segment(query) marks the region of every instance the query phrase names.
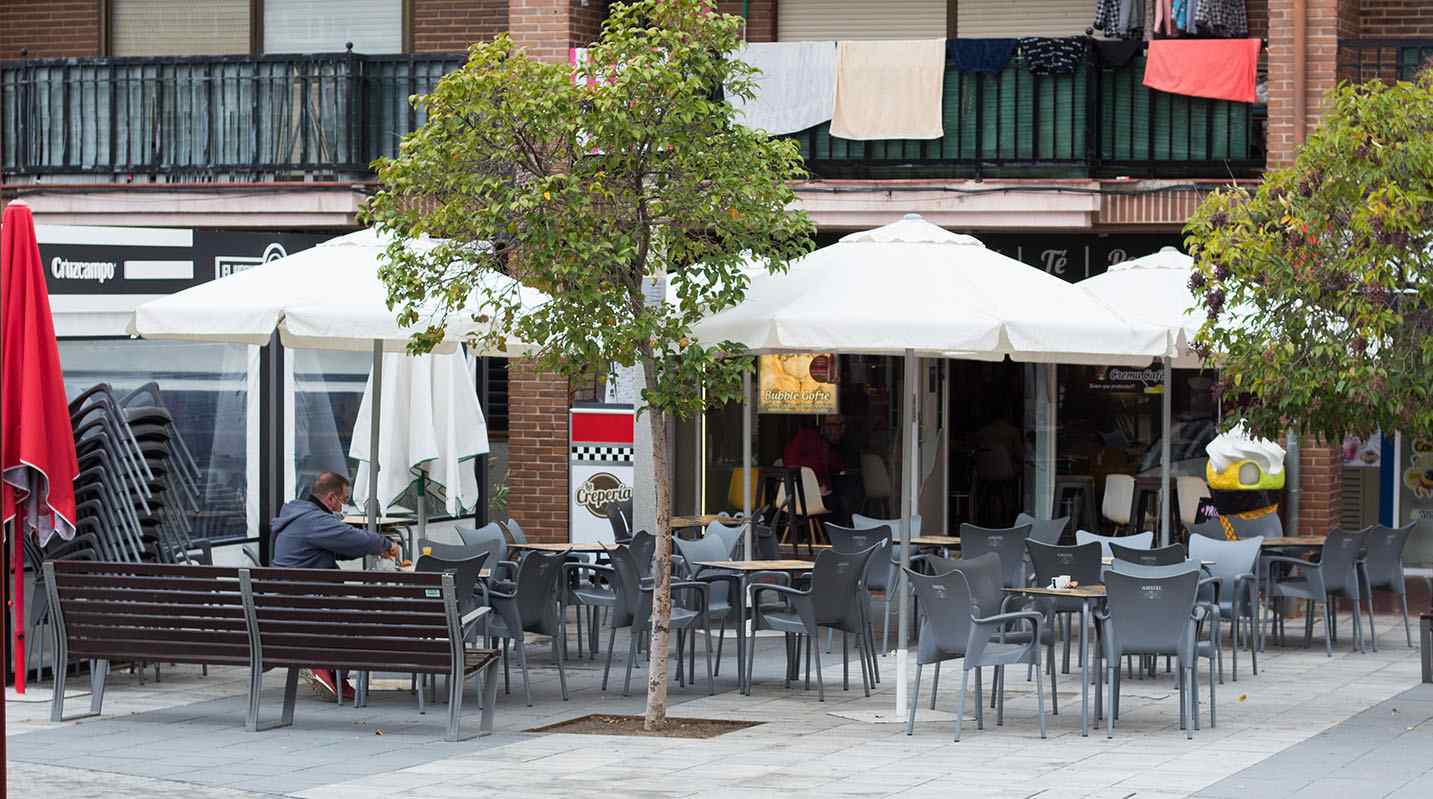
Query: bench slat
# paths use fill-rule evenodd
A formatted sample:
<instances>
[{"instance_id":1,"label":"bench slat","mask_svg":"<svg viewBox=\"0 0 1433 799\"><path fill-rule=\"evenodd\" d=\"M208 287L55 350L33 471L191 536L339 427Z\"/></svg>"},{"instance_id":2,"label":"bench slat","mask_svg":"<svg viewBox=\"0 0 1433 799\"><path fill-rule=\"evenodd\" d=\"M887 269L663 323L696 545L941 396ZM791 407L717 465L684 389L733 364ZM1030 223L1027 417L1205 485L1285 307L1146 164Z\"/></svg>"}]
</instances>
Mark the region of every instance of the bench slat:
<instances>
[{"instance_id":1,"label":"bench slat","mask_svg":"<svg viewBox=\"0 0 1433 799\"><path fill-rule=\"evenodd\" d=\"M336 628L320 634L261 631L261 640L266 662L271 648L285 649L300 648L313 652L327 652L336 650L381 651L390 653L395 657L406 657L410 655L438 655L447 658L449 651L449 644L446 638L423 637L406 637L391 631L382 635L361 637L344 635Z\"/></svg>"},{"instance_id":2,"label":"bench slat","mask_svg":"<svg viewBox=\"0 0 1433 799\"><path fill-rule=\"evenodd\" d=\"M335 613L361 611L383 613L387 611L445 613L441 599L385 599L349 597L299 596L260 594L256 590L254 596L255 609L293 608L329 609Z\"/></svg>"},{"instance_id":3,"label":"bench slat","mask_svg":"<svg viewBox=\"0 0 1433 799\"><path fill-rule=\"evenodd\" d=\"M250 569L250 575L255 584L266 582L307 582L338 583L360 579L372 583L413 584L437 586L441 584L441 574L433 572L390 572L316 569L295 569L264 567L255 567Z\"/></svg>"},{"instance_id":4,"label":"bench slat","mask_svg":"<svg viewBox=\"0 0 1433 799\"><path fill-rule=\"evenodd\" d=\"M240 646L247 650L249 643L247 631L242 632L187 628L135 626L119 624L94 625L90 624L72 624L67 621L66 631L69 641L110 639L133 641L153 641L159 643L215 644Z\"/></svg>"},{"instance_id":5,"label":"bench slat","mask_svg":"<svg viewBox=\"0 0 1433 799\"><path fill-rule=\"evenodd\" d=\"M435 599L426 592L441 590L439 586L367 584L348 582L343 583L261 581L256 580L252 583L255 594L280 595L304 595L412 599Z\"/></svg>"},{"instance_id":6,"label":"bench slat","mask_svg":"<svg viewBox=\"0 0 1433 799\"><path fill-rule=\"evenodd\" d=\"M378 616L368 611L357 611L338 614L330 610L320 609L273 607L258 606L256 610L256 615L260 622L283 621L329 623L341 617L355 624L368 623L381 620L385 624L432 626L446 627L446 614L433 612L420 613L397 610L387 611Z\"/></svg>"},{"instance_id":7,"label":"bench slat","mask_svg":"<svg viewBox=\"0 0 1433 799\"><path fill-rule=\"evenodd\" d=\"M247 632L247 623L241 614L233 618L183 615L95 612L83 610L66 610L65 615L66 625L126 625L139 627L201 629Z\"/></svg>"},{"instance_id":8,"label":"bench slat","mask_svg":"<svg viewBox=\"0 0 1433 799\"><path fill-rule=\"evenodd\" d=\"M206 644L153 640L95 637L70 639L69 648L71 656L114 659L122 657L132 657L161 662L188 662L192 663L221 662L218 658L229 658L225 662L248 664L249 660L249 648L246 640L242 645Z\"/></svg>"},{"instance_id":9,"label":"bench slat","mask_svg":"<svg viewBox=\"0 0 1433 799\"><path fill-rule=\"evenodd\" d=\"M67 619L73 613L114 614L119 615L138 614L167 615L182 615L200 618L223 619L237 619L242 623L245 617L242 601L226 604L193 605L156 602L135 602L76 599L61 594L61 601Z\"/></svg>"},{"instance_id":10,"label":"bench slat","mask_svg":"<svg viewBox=\"0 0 1433 799\"><path fill-rule=\"evenodd\" d=\"M334 624L306 621L302 622L267 620L261 619L259 623L261 634L265 636L279 634L332 635L339 631L353 637L368 636L406 638L434 638L447 639L448 635L446 624L420 624L416 625L393 623L350 623Z\"/></svg>"},{"instance_id":11,"label":"bench slat","mask_svg":"<svg viewBox=\"0 0 1433 799\"><path fill-rule=\"evenodd\" d=\"M148 589L172 591L239 593L239 585L237 575L233 579L221 578L206 578L187 575L181 576L144 576L97 574L56 574L56 584L62 591L69 588Z\"/></svg>"},{"instance_id":12,"label":"bench slat","mask_svg":"<svg viewBox=\"0 0 1433 799\"><path fill-rule=\"evenodd\" d=\"M56 560L52 561L56 575L85 574L122 574L152 576L159 575L194 576L211 578L224 577L238 579L238 568L213 566L161 564L148 564L121 562Z\"/></svg>"},{"instance_id":13,"label":"bench slat","mask_svg":"<svg viewBox=\"0 0 1433 799\"><path fill-rule=\"evenodd\" d=\"M58 589L62 603L68 598L99 600L103 601L146 602L179 605L195 605L200 606L220 604L242 606L242 597L238 591L236 584L234 592L176 591L152 590L138 589L70 587Z\"/></svg>"},{"instance_id":14,"label":"bench slat","mask_svg":"<svg viewBox=\"0 0 1433 799\"><path fill-rule=\"evenodd\" d=\"M266 643L263 650L263 661L265 666L301 665L337 666L347 669L378 671L432 671L447 672L451 666L451 658L447 651L435 654L404 652L391 652L374 649L350 649L321 652L311 646L270 646Z\"/></svg>"}]
</instances>

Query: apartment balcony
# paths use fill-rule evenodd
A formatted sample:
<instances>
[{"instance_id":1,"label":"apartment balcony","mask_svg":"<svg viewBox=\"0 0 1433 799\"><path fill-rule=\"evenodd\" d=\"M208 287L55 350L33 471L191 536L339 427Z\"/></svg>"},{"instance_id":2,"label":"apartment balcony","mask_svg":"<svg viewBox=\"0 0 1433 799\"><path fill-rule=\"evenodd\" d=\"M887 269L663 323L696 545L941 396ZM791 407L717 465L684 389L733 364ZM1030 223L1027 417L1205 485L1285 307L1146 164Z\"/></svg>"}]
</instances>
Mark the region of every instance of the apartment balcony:
<instances>
[{"instance_id":1,"label":"apartment balcony","mask_svg":"<svg viewBox=\"0 0 1433 799\"><path fill-rule=\"evenodd\" d=\"M379 56L343 54L151 58L95 58L0 62L0 166L7 182L18 176L49 182L76 175L100 182L139 180L182 183L232 179L268 180L369 177L372 159L396 153L401 137L425 121L408 97L429 92L441 76L462 64L462 54ZM822 178L1119 177L1242 177L1259 175L1265 162L1262 107L1152 92L1141 85L1142 61L1113 69L1086 62L1071 76L1034 76L1017 57L1001 74L946 73L943 107L946 135L938 140L857 142L832 138L825 124L796 135L812 174Z\"/></svg>"},{"instance_id":2,"label":"apartment balcony","mask_svg":"<svg viewBox=\"0 0 1433 799\"><path fill-rule=\"evenodd\" d=\"M1340 81L1359 83L1377 79L1386 82L1413 80L1422 69L1433 67L1433 39L1356 39L1352 40L1339 40L1337 74Z\"/></svg>"}]
</instances>

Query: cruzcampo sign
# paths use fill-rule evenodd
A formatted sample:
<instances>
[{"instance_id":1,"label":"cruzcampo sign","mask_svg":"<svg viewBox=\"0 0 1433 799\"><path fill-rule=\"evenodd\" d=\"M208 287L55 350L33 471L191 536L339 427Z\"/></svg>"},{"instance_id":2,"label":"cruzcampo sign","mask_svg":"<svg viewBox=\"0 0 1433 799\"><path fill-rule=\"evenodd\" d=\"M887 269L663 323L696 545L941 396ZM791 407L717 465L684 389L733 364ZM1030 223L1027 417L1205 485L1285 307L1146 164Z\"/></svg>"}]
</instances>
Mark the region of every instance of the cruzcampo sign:
<instances>
[{"instance_id":1,"label":"cruzcampo sign","mask_svg":"<svg viewBox=\"0 0 1433 799\"><path fill-rule=\"evenodd\" d=\"M762 354L759 360L758 412L780 414L834 414L839 412L839 398L836 355L830 353Z\"/></svg>"}]
</instances>

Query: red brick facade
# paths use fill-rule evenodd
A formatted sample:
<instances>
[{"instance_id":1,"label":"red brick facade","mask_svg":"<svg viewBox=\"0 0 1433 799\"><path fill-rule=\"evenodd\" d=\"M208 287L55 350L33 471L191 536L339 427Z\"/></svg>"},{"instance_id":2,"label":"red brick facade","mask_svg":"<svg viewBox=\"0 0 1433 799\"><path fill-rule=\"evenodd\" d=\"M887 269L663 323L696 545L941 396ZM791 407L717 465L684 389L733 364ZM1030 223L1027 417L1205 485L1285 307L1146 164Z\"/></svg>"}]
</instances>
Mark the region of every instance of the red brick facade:
<instances>
[{"instance_id":1,"label":"red brick facade","mask_svg":"<svg viewBox=\"0 0 1433 799\"><path fill-rule=\"evenodd\" d=\"M530 362L514 360L509 366L509 425L508 514L522 525L525 532L534 540L561 542L568 540L567 500L568 462L568 412L569 390L567 380L538 372Z\"/></svg>"},{"instance_id":2,"label":"red brick facade","mask_svg":"<svg viewBox=\"0 0 1433 799\"><path fill-rule=\"evenodd\" d=\"M1428 0L1363 0L1360 4L1360 36L1367 38L1422 38L1433 37L1433 3Z\"/></svg>"},{"instance_id":3,"label":"red brick facade","mask_svg":"<svg viewBox=\"0 0 1433 799\"><path fill-rule=\"evenodd\" d=\"M1311 437L1307 437L1301 442L1299 463L1300 479L1298 534L1323 534L1339 524L1343 461L1341 450L1335 446L1321 445Z\"/></svg>"},{"instance_id":4,"label":"red brick facade","mask_svg":"<svg viewBox=\"0 0 1433 799\"><path fill-rule=\"evenodd\" d=\"M412 0L412 10L410 38L414 52L464 52L471 43L488 40L507 29L508 17L508 0Z\"/></svg>"},{"instance_id":5,"label":"red brick facade","mask_svg":"<svg viewBox=\"0 0 1433 799\"><path fill-rule=\"evenodd\" d=\"M746 4L748 13L746 39L750 42L773 42L777 40L777 0L747 0ZM741 16L744 3L740 0L722 0L717 4L720 12Z\"/></svg>"},{"instance_id":6,"label":"red brick facade","mask_svg":"<svg viewBox=\"0 0 1433 799\"><path fill-rule=\"evenodd\" d=\"M19 59L21 49L26 49L28 58L78 57L99 55L101 46L100 0L2 0L0 4L0 59Z\"/></svg>"}]
</instances>

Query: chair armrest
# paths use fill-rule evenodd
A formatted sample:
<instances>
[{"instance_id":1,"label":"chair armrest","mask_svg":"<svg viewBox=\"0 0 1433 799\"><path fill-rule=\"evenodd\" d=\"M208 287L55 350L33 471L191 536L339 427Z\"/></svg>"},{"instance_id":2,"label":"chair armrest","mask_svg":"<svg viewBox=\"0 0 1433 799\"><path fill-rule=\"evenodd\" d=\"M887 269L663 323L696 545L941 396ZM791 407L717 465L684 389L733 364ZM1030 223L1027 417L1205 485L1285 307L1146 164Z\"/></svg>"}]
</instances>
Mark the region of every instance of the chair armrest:
<instances>
[{"instance_id":1,"label":"chair armrest","mask_svg":"<svg viewBox=\"0 0 1433 799\"><path fill-rule=\"evenodd\" d=\"M517 591L505 592L489 587L488 592L490 598L494 598L512 600L516 598Z\"/></svg>"},{"instance_id":2,"label":"chair armrest","mask_svg":"<svg viewBox=\"0 0 1433 799\"><path fill-rule=\"evenodd\" d=\"M983 618L972 615L972 621L976 624L982 626L990 626L1007 623L1019 620L1028 620L1034 623L1038 629L1039 622L1045 618L1043 614L1035 611L1018 611L998 614Z\"/></svg>"},{"instance_id":3,"label":"chair armrest","mask_svg":"<svg viewBox=\"0 0 1433 799\"><path fill-rule=\"evenodd\" d=\"M779 585L789 586L791 582L791 577L789 573L777 571L757 571L748 574L748 581L755 584L756 578L775 578ZM768 585L771 583L762 583Z\"/></svg>"},{"instance_id":4,"label":"chair armrest","mask_svg":"<svg viewBox=\"0 0 1433 799\"><path fill-rule=\"evenodd\" d=\"M505 561L498 561L493 570L495 574L498 568L503 568L507 569L510 575L514 575L518 573L519 567L519 563L516 561L507 560Z\"/></svg>"},{"instance_id":5,"label":"chair armrest","mask_svg":"<svg viewBox=\"0 0 1433 799\"><path fill-rule=\"evenodd\" d=\"M797 597L809 597L810 591L802 591L789 586L785 586L762 583L760 584L751 584L751 593L754 599L759 592L766 591Z\"/></svg>"},{"instance_id":6,"label":"chair armrest","mask_svg":"<svg viewBox=\"0 0 1433 799\"><path fill-rule=\"evenodd\" d=\"M485 615L491 612L491 608L486 606L476 608L463 616L460 620L461 627L466 630L471 624L479 620Z\"/></svg>"},{"instance_id":7,"label":"chair armrest","mask_svg":"<svg viewBox=\"0 0 1433 799\"><path fill-rule=\"evenodd\" d=\"M607 574L614 574L615 570L612 566L601 564L582 562L567 562L561 565L565 577L574 572L593 572Z\"/></svg>"},{"instance_id":8,"label":"chair armrest","mask_svg":"<svg viewBox=\"0 0 1433 799\"><path fill-rule=\"evenodd\" d=\"M1320 564L1312 561L1296 558L1289 556L1269 555L1262 558L1263 563L1267 565L1275 563L1284 563L1301 566L1309 568L1318 568Z\"/></svg>"},{"instance_id":9,"label":"chair armrest","mask_svg":"<svg viewBox=\"0 0 1433 799\"><path fill-rule=\"evenodd\" d=\"M716 574L700 574L694 577L693 580L709 583L724 582L730 584L735 587L739 587L741 580L740 575L728 573L720 573Z\"/></svg>"}]
</instances>

